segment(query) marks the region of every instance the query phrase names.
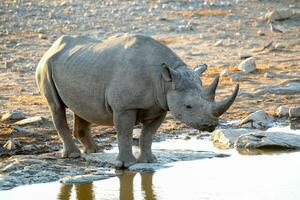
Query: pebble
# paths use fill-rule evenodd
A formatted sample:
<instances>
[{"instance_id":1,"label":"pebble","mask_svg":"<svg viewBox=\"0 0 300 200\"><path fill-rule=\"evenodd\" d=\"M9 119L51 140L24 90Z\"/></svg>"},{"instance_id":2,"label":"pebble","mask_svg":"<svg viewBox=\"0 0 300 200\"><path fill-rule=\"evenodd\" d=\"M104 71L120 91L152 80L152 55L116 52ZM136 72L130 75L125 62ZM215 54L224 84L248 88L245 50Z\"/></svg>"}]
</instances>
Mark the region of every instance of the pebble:
<instances>
[{"instance_id":1,"label":"pebble","mask_svg":"<svg viewBox=\"0 0 300 200\"><path fill-rule=\"evenodd\" d=\"M277 115L275 116L282 117L288 117L289 115L289 108L285 106L279 106L276 110L275 114Z\"/></svg>"},{"instance_id":2,"label":"pebble","mask_svg":"<svg viewBox=\"0 0 300 200\"><path fill-rule=\"evenodd\" d=\"M25 117L24 113L18 110L11 110L13 111L9 111L4 114L1 119L3 122L7 122L8 123L24 119Z\"/></svg>"},{"instance_id":3,"label":"pebble","mask_svg":"<svg viewBox=\"0 0 300 200\"><path fill-rule=\"evenodd\" d=\"M257 34L258 36L262 36L266 35L263 31L259 30L258 29Z\"/></svg>"},{"instance_id":4,"label":"pebble","mask_svg":"<svg viewBox=\"0 0 300 200\"><path fill-rule=\"evenodd\" d=\"M9 69L12 68L13 64L13 61L5 61L5 65L4 63L5 67L5 69Z\"/></svg>"},{"instance_id":5,"label":"pebble","mask_svg":"<svg viewBox=\"0 0 300 200\"><path fill-rule=\"evenodd\" d=\"M223 77L228 77L229 75L229 73L227 69L225 69L221 71L220 75Z\"/></svg>"},{"instance_id":6,"label":"pebble","mask_svg":"<svg viewBox=\"0 0 300 200\"><path fill-rule=\"evenodd\" d=\"M3 145L3 149L4 148L10 151L15 150L20 147L20 143L19 145L14 139L10 139Z\"/></svg>"},{"instance_id":7,"label":"pebble","mask_svg":"<svg viewBox=\"0 0 300 200\"><path fill-rule=\"evenodd\" d=\"M230 80L233 82L239 82L243 77L240 73L236 73L230 76Z\"/></svg>"},{"instance_id":8,"label":"pebble","mask_svg":"<svg viewBox=\"0 0 300 200\"><path fill-rule=\"evenodd\" d=\"M281 43L276 43L274 47L276 48L274 49L282 49L286 47Z\"/></svg>"},{"instance_id":9,"label":"pebble","mask_svg":"<svg viewBox=\"0 0 300 200\"><path fill-rule=\"evenodd\" d=\"M223 39L219 40L215 43L214 44L213 46L222 46L223 44L223 40L221 40Z\"/></svg>"},{"instance_id":10,"label":"pebble","mask_svg":"<svg viewBox=\"0 0 300 200\"><path fill-rule=\"evenodd\" d=\"M272 74L268 72L266 72L265 74L264 72L264 77L267 78L273 78L274 77L273 74Z\"/></svg>"},{"instance_id":11,"label":"pebble","mask_svg":"<svg viewBox=\"0 0 300 200\"><path fill-rule=\"evenodd\" d=\"M44 34L40 34L38 35L39 39L47 39L47 36Z\"/></svg>"},{"instance_id":12,"label":"pebble","mask_svg":"<svg viewBox=\"0 0 300 200\"><path fill-rule=\"evenodd\" d=\"M240 52L239 53L239 57L241 60L246 59L251 57L253 56L249 53L244 51Z\"/></svg>"},{"instance_id":13,"label":"pebble","mask_svg":"<svg viewBox=\"0 0 300 200\"><path fill-rule=\"evenodd\" d=\"M256 63L254 58L253 57L249 57L251 58L248 58L240 63L238 67L238 69L242 71L247 74L248 74L255 71L256 69Z\"/></svg>"},{"instance_id":14,"label":"pebble","mask_svg":"<svg viewBox=\"0 0 300 200\"><path fill-rule=\"evenodd\" d=\"M300 106L298 107L294 107L289 109L289 117L292 118L300 118Z\"/></svg>"},{"instance_id":15,"label":"pebble","mask_svg":"<svg viewBox=\"0 0 300 200\"><path fill-rule=\"evenodd\" d=\"M225 31L222 31L218 32L218 37L220 38L224 38L228 37L228 35Z\"/></svg>"}]
</instances>

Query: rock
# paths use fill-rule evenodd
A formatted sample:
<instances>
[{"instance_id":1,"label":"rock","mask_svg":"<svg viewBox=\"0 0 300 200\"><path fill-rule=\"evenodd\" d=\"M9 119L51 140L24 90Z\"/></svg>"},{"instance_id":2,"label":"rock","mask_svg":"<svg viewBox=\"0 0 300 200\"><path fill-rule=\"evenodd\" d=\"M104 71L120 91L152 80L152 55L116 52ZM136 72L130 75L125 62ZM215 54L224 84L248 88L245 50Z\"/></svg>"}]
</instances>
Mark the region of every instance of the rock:
<instances>
[{"instance_id":1,"label":"rock","mask_svg":"<svg viewBox=\"0 0 300 200\"><path fill-rule=\"evenodd\" d=\"M266 35L263 31L259 30L258 29L257 34L258 36L262 36Z\"/></svg>"},{"instance_id":2,"label":"rock","mask_svg":"<svg viewBox=\"0 0 300 200\"><path fill-rule=\"evenodd\" d=\"M282 49L286 47L281 43L276 43L274 47L276 48L274 49Z\"/></svg>"},{"instance_id":3,"label":"rock","mask_svg":"<svg viewBox=\"0 0 300 200\"><path fill-rule=\"evenodd\" d=\"M232 74L230 77L230 78L232 82L238 82L239 81L244 77L240 74L242 73L234 73L236 74Z\"/></svg>"},{"instance_id":4,"label":"rock","mask_svg":"<svg viewBox=\"0 0 300 200\"><path fill-rule=\"evenodd\" d=\"M223 39L219 40L215 43L214 42L213 46L222 46L223 44L223 40L221 40Z\"/></svg>"},{"instance_id":5,"label":"rock","mask_svg":"<svg viewBox=\"0 0 300 200\"><path fill-rule=\"evenodd\" d=\"M233 148L234 146L234 144L238 137L242 135L250 132L252 130L246 129L217 129L219 130L214 131L211 136L211 139L215 147L222 149L226 149Z\"/></svg>"},{"instance_id":6,"label":"rock","mask_svg":"<svg viewBox=\"0 0 300 200\"><path fill-rule=\"evenodd\" d=\"M18 149L21 145L13 139L9 139L3 146L3 148L8 149L6 150L12 151Z\"/></svg>"},{"instance_id":7,"label":"rock","mask_svg":"<svg viewBox=\"0 0 300 200\"><path fill-rule=\"evenodd\" d=\"M281 10L277 10L271 11L265 14L264 19L266 21L272 22L275 21L285 20L290 18L294 16L296 14L290 9L279 9Z\"/></svg>"},{"instance_id":8,"label":"rock","mask_svg":"<svg viewBox=\"0 0 300 200\"><path fill-rule=\"evenodd\" d=\"M38 132L33 131L17 126L13 128L13 132L21 133L27 136L34 136L32 137L38 136L42 136L46 137L47 136L45 133L45 135Z\"/></svg>"},{"instance_id":9,"label":"rock","mask_svg":"<svg viewBox=\"0 0 300 200\"><path fill-rule=\"evenodd\" d=\"M281 106L277 108L275 114L277 115L275 116L282 117L288 117L289 115L289 108L284 106Z\"/></svg>"},{"instance_id":10,"label":"rock","mask_svg":"<svg viewBox=\"0 0 300 200\"><path fill-rule=\"evenodd\" d=\"M38 35L39 39L47 39L47 36L44 34L40 34Z\"/></svg>"},{"instance_id":11,"label":"rock","mask_svg":"<svg viewBox=\"0 0 300 200\"><path fill-rule=\"evenodd\" d=\"M242 71L247 74L252 72L256 70L256 63L254 58L253 57L249 57L251 58L248 58L240 63L238 67L238 69Z\"/></svg>"},{"instance_id":12,"label":"rock","mask_svg":"<svg viewBox=\"0 0 300 200\"><path fill-rule=\"evenodd\" d=\"M246 59L252 57L252 56L249 52L241 51L243 52L239 52L239 57L242 61L242 59Z\"/></svg>"},{"instance_id":13,"label":"rock","mask_svg":"<svg viewBox=\"0 0 300 200\"><path fill-rule=\"evenodd\" d=\"M12 68L13 64L13 61L5 61L4 65L5 69L9 69Z\"/></svg>"},{"instance_id":14,"label":"rock","mask_svg":"<svg viewBox=\"0 0 300 200\"><path fill-rule=\"evenodd\" d=\"M168 166L165 165L165 166L158 163L140 163L133 165L129 167L129 170L134 171L147 171L151 172L156 171L160 169L168 167Z\"/></svg>"},{"instance_id":15,"label":"rock","mask_svg":"<svg viewBox=\"0 0 300 200\"><path fill-rule=\"evenodd\" d=\"M292 118L288 119L290 120L290 129L295 130L300 129L300 118Z\"/></svg>"},{"instance_id":16,"label":"rock","mask_svg":"<svg viewBox=\"0 0 300 200\"><path fill-rule=\"evenodd\" d=\"M89 174L91 175L83 175L69 176L65 177L59 181L62 183L67 184L78 184L89 183L94 181L106 179L111 176L106 174L104 175L93 175Z\"/></svg>"},{"instance_id":17,"label":"rock","mask_svg":"<svg viewBox=\"0 0 300 200\"><path fill-rule=\"evenodd\" d=\"M227 69L225 69L221 71L220 75L224 77L228 77L229 75L229 73Z\"/></svg>"},{"instance_id":18,"label":"rock","mask_svg":"<svg viewBox=\"0 0 300 200\"><path fill-rule=\"evenodd\" d=\"M1 120L4 122L8 123L13 122L24 119L25 117L25 116L21 111L17 110L11 110L13 111L9 111L3 115Z\"/></svg>"},{"instance_id":19,"label":"rock","mask_svg":"<svg viewBox=\"0 0 300 200\"><path fill-rule=\"evenodd\" d=\"M219 33L217 34L219 38L224 38L228 37L228 34L224 31L219 31L221 32L217 32Z\"/></svg>"},{"instance_id":20,"label":"rock","mask_svg":"<svg viewBox=\"0 0 300 200\"><path fill-rule=\"evenodd\" d=\"M264 72L264 77L267 78L273 78L274 77L273 74L266 72L265 74Z\"/></svg>"},{"instance_id":21,"label":"rock","mask_svg":"<svg viewBox=\"0 0 300 200\"><path fill-rule=\"evenodd\" d=\"M240 125L243 127L252 128L264 129L269 127L270 125L270 123L272 123L274 119L265 112L262 109L251 114L242 120L239 124Z\"/></svg>"},{"instance_id":22,"label":"rock","mask_svg":"<svg viewBox=\"0 0 300 200\"><path fill-rule=\"evenodd\" d=\"M284 95L291 95L300 94L300 79L298 78L294 79L290 79L285 81L283 81L281 83L274 85L259 87L254 94L255 95L261 95L269 93L273 94Z\"/></svg>"},{"instance_id":23,"label":"rock","mask_svg":"<svg viewBox=\"0 0 300 200\"><path fill-rule=\"evenodd\" d=\"M37 117L32 117L18 121L13 124L16 125L23 126L30 125L37 126L44 125L46 121L46 119L40 116L35 116Z\"/></svg>"},{"instance_id":24,"label":"rock","mask_svg":"<svg viewBox=\"0 0 300 200\"><path fill-rule=\"evenodd\" d=\"M31 69L27 67L18 67L17 70L19 73L26 73L30 71L31 71Z\"/></svg>"},{"instance_id":25,"label":"rock","mask_svg":"<svg viewBox=\"0 0 300 200\"><path fill-rule=\"evenodd\" d=\"M289 111L289 117L292 118L300 118L300 107L292 107L294 108L290 108Z\"/></svg>"},{"instance_id":26,"label":"rock","mask_svg":"<svg viewBox=\"0 0 300 200\"><path fill-rule=\"evenodd\" d=\"M253 133L245 134L243 135L238 138L235 144L235 148L240 149L240 148L253 149L265 148L284 149L300 149L300 135L282 132L255 132L257 133Z\"/></svg>"}]
</instances>

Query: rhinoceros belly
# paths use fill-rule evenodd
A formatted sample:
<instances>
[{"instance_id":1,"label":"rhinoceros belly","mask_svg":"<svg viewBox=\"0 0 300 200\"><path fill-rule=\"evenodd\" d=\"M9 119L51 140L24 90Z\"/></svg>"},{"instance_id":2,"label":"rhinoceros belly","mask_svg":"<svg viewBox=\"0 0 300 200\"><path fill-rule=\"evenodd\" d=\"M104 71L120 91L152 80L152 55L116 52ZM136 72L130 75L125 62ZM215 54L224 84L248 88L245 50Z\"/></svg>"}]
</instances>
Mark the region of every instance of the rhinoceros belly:
<instances>
[{"instance_id":1,"label":"rhinoceros belly","mask_svg":"<svg viewBox=\"0 0 300 200\"><path fill-rule=\"evenodd\" d=\"M106 89L108 84L106 80L108 80L110 75L105 70L98 66L94 67L95 63L91 63L93 61L83 54L82 56L76 57L76 59L70 57L66 60L58 60L54 65L52 69L53 77L52 77L55 83L55 85L60 97L64 103L69 109L82 118L92 123L104 125L113 125L113 120L112 113L107 103L106 98Z\"/></svg>"}]
</instances>

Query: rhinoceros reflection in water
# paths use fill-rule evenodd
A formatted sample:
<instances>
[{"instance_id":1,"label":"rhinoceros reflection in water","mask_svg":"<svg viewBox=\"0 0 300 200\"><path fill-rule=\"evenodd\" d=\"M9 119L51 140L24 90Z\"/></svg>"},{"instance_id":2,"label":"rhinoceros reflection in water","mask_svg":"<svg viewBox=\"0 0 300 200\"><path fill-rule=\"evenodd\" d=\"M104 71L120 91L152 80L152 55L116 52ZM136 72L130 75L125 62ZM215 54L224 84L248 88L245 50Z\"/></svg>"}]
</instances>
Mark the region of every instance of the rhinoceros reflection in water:
<instances>
[{"instance_id":1,"label":"rhinoceros reflection in water","mask_svg":"<svg viewBox=\"0 0 300 200\"><path fill-rule=\"evenodd\" d=\"M138 35L128 35L109 39L103 42L85 37L61 36L45 54L37 67L36 78L40 92L45 97L51 112L55 127L64 145L63 157L79 157L80 153L73 140L67 123L65 109L69 108L74 114L74 136L78 138L85 147L85 151L89 153L95 152L99 149L90 135L89 130L90 123L102 125L114 125L118 134L118 145L119 151L117 162L117 167L128 167L136 162L147 163L157 161L151 149L153 135L162 123L168 110L174 117L199 130L213 131L218 123L218 119L233 103L237 95L239 87L237 85L232 95L228 98L220 102L215 102L215 93L219 78L215 78L211 85L206 88L202 87L200 76L206 69L206 67L199 67L192 71L169 47L149 37ZM136 159L132 153L132 131L134 126L140 122L143 126L140 141L140 156Z\"/></svg>"},{"instance_id":2,"label":"rhinoceros reflection in water","mask_svg":"<svg viewBox=\"0 0 300 200\"><path fill-rule=\"evenodd\" d=\"M93 187L93 183L87 183L85 184L74 184L76 185L68 184L61 184L60 192L58 195L58 199L61 200L70 200L72 195L72 188L75 187L75 191L76 197L77 200L92 200L97 199L97 196L95 196L95 192ZM118 176L120 185L119 192L119 199L122 200L133 200L134 198L134 178L137 173L136 172L128 171L124 171ZM149 172L142 172L138 174L142 175L141 176L141 186L142 192L144 196L144 199L151 200L155 200L157 199L155 194L153 190L152 183L153 173ZM101 191L101 188L97 189Z\"/></svg>"}]
</instances>

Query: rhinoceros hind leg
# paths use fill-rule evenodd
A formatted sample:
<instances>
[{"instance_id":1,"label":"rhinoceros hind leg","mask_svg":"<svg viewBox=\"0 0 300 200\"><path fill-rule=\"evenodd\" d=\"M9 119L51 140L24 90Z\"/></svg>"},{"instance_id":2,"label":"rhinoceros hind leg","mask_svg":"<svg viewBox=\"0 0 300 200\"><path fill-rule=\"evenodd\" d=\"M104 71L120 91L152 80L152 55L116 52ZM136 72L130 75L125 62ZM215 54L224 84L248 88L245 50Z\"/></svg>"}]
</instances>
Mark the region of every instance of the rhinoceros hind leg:
<instances>
[{"instance_id":1,"label":"rhinoceros hind leg","mask_svg":"<svg viewBox=\"0 0 300 200\"><path fill-rule=\"evenodd\" d=\"M76 146L74 142L67 123L66 114L66 107L59 96L56 89L54 84L51 78L51 72L48 71L49 68L46 65L45 67L41 69L45 70L37 73L37 80L39 88L41 93L45 98L50 109L54 125L63 143L63 146L62 157L68 157L72 158L79 157L80 155L80 151Z\"/></svg>"},{"instance_id":2,"label":"rhinoceros hind leg","mask_svg":"<svg viewBox=\"0 0 300 200\"><path fill-rule=\"evenodd\" d=\"M114 113L114 124L117 131L118 137L118 143L119 153L117 158L116 167L119 168L127 168L132 165L136 163L136 159L133 155L132 150L132 133L136 120L136 112L134 111L123 111L125 112L120 112Z\"/></svg>"},{"instance_id":3,"label":"rhinoceros hind leg","mask_svg":"<svg viewBox=\"0 0 300 200\"><path fill-rule=\"evenodd\" d=\"M81 118L77 115L74 112L73 115L73 125L74 127L73 134L76 138L80 140L80 142L84 145L85 149L84 152L87 153L95 153L100 150L102 149L100 148L99 148L93 139L90 134L90 123L87 121Z\"/></svg>"},{"instance_id":4,"label":"rhinoceros hind leg","mask_svg":"<svg viewBox=\"0 0 300 200\"><path fill-rule=\"evenodd\" d=\"M165 117L166 113L163 114L153 120L143 122L142 135L141 133L140 140L140 154L137 160L140 163L150 163L157 162L157 160L155 156L153 154L151 148L153 136L163 121Z\"/></svg>"}]
</instances>

